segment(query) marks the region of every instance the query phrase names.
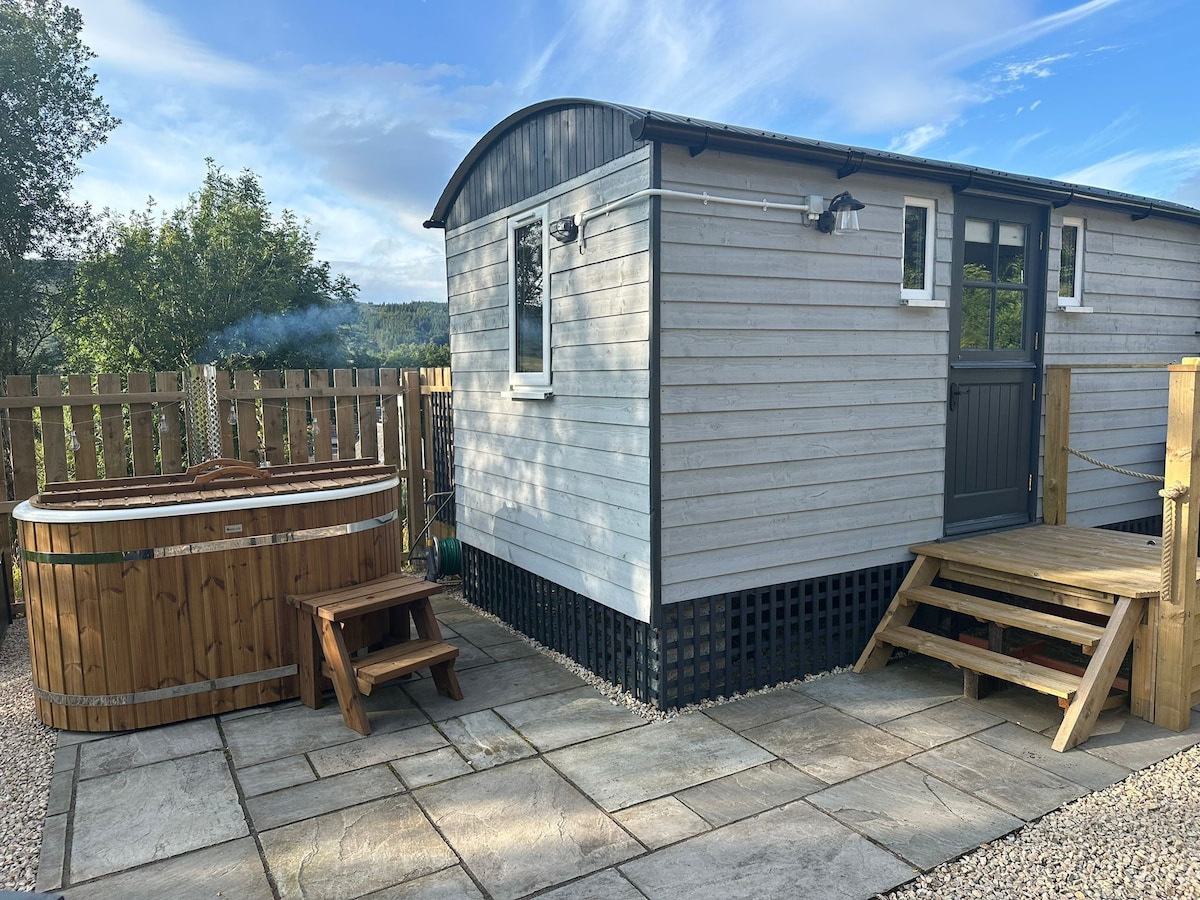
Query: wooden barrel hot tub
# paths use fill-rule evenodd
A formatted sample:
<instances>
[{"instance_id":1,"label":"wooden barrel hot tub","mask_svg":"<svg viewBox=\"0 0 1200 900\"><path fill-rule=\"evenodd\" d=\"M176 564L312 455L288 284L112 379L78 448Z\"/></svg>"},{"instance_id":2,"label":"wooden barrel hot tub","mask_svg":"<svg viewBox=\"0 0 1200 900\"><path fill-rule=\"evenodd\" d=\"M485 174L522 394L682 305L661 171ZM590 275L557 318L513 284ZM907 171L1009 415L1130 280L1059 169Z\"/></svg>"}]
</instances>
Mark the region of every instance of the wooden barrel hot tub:
<instances>
[{"instance_id":1,"label":"wooden barrel hot tub","mask_svg":"<svg viewBox=\"0 0 1200 900\"><path fill-rule=\"evenodd\" d=\"M17 508L36 709L41 721L59 728L83 731L110 731L147 727L297 697L297 619L284 597L352 585L399 570L396 472L373 461L353 460L258 469L235 460L214 460L180 475L55 484ZM387 631L386 613L364 620L357 633L346 635L350 647L367 646Z\"/></svg>"}]
</instances>

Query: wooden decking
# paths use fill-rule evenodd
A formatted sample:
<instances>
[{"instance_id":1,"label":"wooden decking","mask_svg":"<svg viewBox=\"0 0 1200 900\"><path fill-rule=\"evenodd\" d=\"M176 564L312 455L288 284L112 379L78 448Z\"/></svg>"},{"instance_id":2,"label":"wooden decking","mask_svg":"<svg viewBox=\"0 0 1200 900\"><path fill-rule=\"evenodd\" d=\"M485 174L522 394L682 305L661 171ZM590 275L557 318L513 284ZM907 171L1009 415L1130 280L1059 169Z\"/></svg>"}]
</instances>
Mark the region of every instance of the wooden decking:
<instances>
[{"instance_id":1,"label":"wooden decking","mask_svg":"<svg viewBox=\"0 0 1200 900\"><path fill-rule=\"evenodd\" d=\"M1118 670L1137 634L1130 707L1141 716L1153 709L1154 630L1146 625L1147 607L1157 601L1161 580L1161 545L1157 538L1059 524L913 546L917 559L855 667L859 672L883 667L895 646L949 661L969 671L1014 682L1057 697L1065 708L1064 721L1052 745L1060 752L1087 739L1106 700ZM911 627L914 614L921 604L968 614L991 624L994 637L1003 627L1016 627L1075 644L1091 657L1083 675L1075 675L1003 654L1003 641L993 637L992 646L985 650ZM935 579L996 590L1063 608L1038 611L933 586ZM1083 622L1076 609L1107 620L1103 625Z\"/></svg>"}]
</instances>

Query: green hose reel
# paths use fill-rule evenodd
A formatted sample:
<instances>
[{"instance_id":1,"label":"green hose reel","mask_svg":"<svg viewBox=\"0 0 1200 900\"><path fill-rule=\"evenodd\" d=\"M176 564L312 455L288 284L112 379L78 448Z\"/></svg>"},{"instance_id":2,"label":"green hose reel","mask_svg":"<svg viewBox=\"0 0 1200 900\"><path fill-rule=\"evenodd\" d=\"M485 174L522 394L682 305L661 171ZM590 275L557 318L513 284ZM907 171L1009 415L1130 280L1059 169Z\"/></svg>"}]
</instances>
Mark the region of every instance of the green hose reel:
<instances>
[{"instance_id":1,"label":"green hose reel","mask_svg":"<svg viewBox=\"0 0 1200 900\"><path fill-rule=\"evenodd\" d=\"M427 552L426 561L426 580L435 582L446 576L461 574L462 556L460 543L455 537L437 538L431 539Z\"/></svg>"}]
</instances>

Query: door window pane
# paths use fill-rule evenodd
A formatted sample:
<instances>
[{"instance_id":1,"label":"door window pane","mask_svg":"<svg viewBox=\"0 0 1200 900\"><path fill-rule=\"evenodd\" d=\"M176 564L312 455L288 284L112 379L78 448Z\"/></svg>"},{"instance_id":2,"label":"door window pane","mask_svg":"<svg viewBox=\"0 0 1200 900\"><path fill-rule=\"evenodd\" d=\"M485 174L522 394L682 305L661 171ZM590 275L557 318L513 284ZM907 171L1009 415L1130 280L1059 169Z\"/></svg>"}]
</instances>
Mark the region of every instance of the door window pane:
<instances>
[{"instance_id":1,"label":"door window pane","mask_svg":"<svg viewBox=\"0 0 1200 900\"><path fill-rule=\"evenodd\" d=\"M993 222L983 220L967 219L965 225L963 267L963 280L968 281L980 281L989 282L993 280L993 273L992 269L994 256L993 237Z\"/></svg>"},{"instance_id":2,"label":"door window pane","mask_svg":"<svg viewBox=\"0 0 1200 900\"><path fill-rule=\"evenodd\" d=\"M999 290L997 294L995 321L995 333L994 350L1018 350L1023 347L1025 291Z\"/></svg>"},{"instance_id":3,"label":"door window pane","mask_svg":"<svg viewBox=\"0 0 1200 900\"><path fill-rule=\"evenodd\" d=\"M1002 222L999 226L998 278L999 282L1025 284L1025 259L1026 227L1022 225Z\"/></svg>"},{"instance_id":4,"label":"door window pane","mask_svg":"<svg viewBox=\"0 0 1200 900\"><path fill-rule=\"evenodd\" d=\"M963 294L960 345L960 349L988 350L989 346L991 311L991 288L964 288Z\"/></svg>"}]
</instances>

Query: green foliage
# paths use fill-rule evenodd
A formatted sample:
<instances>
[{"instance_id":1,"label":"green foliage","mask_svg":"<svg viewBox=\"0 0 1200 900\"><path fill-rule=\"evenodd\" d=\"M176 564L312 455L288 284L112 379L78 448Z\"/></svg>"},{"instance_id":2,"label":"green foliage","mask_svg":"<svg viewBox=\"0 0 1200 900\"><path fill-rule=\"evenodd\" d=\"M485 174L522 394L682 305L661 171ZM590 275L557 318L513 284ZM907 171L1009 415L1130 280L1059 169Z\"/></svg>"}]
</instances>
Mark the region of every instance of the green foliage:
<instances>
[{"instance_id":1,"label":"green foliage","mask_svg":"<svg viewBox=\"0 0 1200 900\"><path fill-rule=\"evenodd\" d=\"M0 371L11 374L37 370L51 349L51 324L62 300L62 289L71 268L53 260L69 253L91 222L89 208L70 203L69 192L82 156L105 141L107 135L118 123L96 91L96 79L86 64L94 55L79 39L82 22L79 11L54 0L0 0Z\"/></svg>"},{"instance_id":2,"label":"green foliage","mask_svg":"<svg viewBox=\"0 0 1200 900\"><path fill-rule=\"evenodd\" d=\"M226 174L210 158L203 187L170 215L157 219L152 199L144 212L108 222L81 263L75 280L75 316L63 324L61 343L71 365L79 370L169 370L196 363L213 363L226 368L297 368L342 364L348 355L347 343L355 316L357 287L343 276L334 277L327 262L314 262L315 239L290 210L273 219L257 176L246 170L236 177Z\"/></svg>"},{"instance_id":3,"label":"green foliage","mask_svg":"<svg viewBox=\"0 0 1200 900\"><path fill-rule=\"evenodd\" d=\"M415 301L407 303L377 304L360 303L352 337L353 355L357 365L404 368L417 367L440 367L449 365L449 323L448 304L441 302Z\"/></svg>"}]
</instances>

